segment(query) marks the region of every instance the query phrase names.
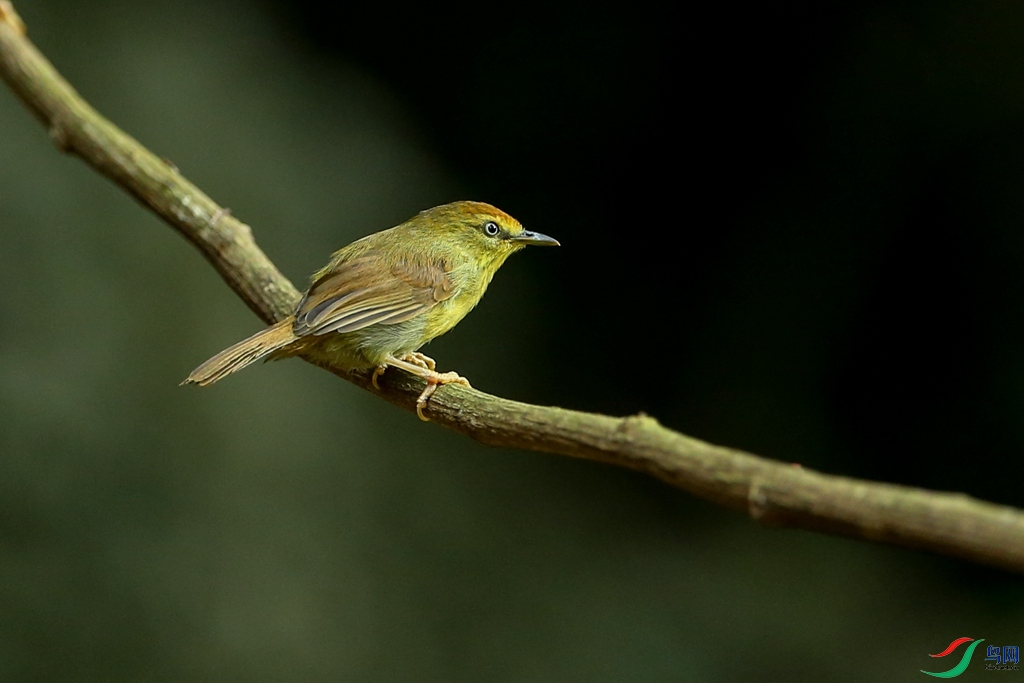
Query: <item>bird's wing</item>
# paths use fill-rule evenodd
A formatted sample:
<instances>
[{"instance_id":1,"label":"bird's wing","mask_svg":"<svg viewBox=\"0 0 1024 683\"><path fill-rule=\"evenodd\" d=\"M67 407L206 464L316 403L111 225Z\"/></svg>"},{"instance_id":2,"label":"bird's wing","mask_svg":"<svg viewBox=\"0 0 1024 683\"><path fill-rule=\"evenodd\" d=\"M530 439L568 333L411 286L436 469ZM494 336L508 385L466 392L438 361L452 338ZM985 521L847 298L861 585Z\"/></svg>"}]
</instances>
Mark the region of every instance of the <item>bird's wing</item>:
<instances>
[{"instance_id":1,"label":"bird's wing","mask_svg":"<svg viewBox=\"0 0 1024 683\"><path fill-rule=\"evenodd\" d=\"M378 253L371 251L336 265L314 282L298 307L293 331L297 336L325 334L331 332L351 332L376 324L395 324L412 319L454 294L454 287L449 275L451 264L445 261L414 262L402 261L388 266Z\"/></svg>"}]
</instances>

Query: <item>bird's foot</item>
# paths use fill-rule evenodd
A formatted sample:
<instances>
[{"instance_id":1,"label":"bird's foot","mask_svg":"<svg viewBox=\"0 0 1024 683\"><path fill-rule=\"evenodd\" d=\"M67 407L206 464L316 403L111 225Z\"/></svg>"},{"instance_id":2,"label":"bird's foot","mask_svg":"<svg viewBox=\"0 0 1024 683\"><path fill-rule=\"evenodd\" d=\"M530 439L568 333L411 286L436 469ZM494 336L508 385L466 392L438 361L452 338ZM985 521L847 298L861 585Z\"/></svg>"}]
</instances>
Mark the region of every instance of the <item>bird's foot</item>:
<instances>
[{"instance_id":1,"label":"bird's foot","mask_svg":"<svg viewBox=\"0 0 1024 683\"><path fill-rule=\"evenodd\" d=\"M419 418L423 421L430 421L424 414L423 410L426 406L429 399L440 385L449 384L458 384L470 388L471 386L468 380L454 372L438 373L434 371L430 371L432 375L424 377L427 381L427 385L416 401L416 411Z\"/></svg>"},{"instance_id":2,"label":"bird's foot","mask_svg":"<svg viewBox=\"0 0 1024 683\"><path fill-rule=\"evenodd\" d=\"M380 387L376 379L380 376L383 375L387 367L387 364L382 364L375 367L373 373L371 377L371 383L376 390L380 390Z\"/></svg>"},{"instance_id":3,"label":"bird's foot","mask_svg":"<svg viewBox=\"0 0 1024 683\"><path fill-rule=\"evenodd\" d=\"M379 388L375 379L389 366L397 367L426 380L427 385L416 400L416 411L419 418L424 421L429 421L423 411L438 386L446 384L459 384L467 387L471 386L468 380L454 372L440 373L435 370L436 365L432 359L419 353L414 353L398 358L389 355L382 364L375 369L371 380L374 386Z\"/></svg>"}]
</instances>

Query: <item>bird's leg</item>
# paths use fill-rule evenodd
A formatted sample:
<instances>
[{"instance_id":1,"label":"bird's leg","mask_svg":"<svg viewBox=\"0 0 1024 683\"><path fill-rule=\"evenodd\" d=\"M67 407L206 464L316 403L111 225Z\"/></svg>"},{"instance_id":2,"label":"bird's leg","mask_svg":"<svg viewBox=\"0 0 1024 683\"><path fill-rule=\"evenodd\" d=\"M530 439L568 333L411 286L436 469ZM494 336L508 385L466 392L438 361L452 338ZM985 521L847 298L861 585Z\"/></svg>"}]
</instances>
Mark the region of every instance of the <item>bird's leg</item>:
<instances>
[{"instance_id":1,"label":"bird's leg","mask_svg":"<svg viewBox=\"0 0 1024 683\"><path fill-rule=\"evenodd\" d=\"M430 371L434 371L436 367L436 362L431 358L419 352L411 352L402 356L399 360L408 362ZM377 390L381 389L376 379L380 376L383 375L387 367L387 361L375 368L371 378L371 383Z\"/></svg>"},{"instance_id":2,"label":"bird's leg","mask_svg":"<svg viewBox=\"0 0 1024 683\"><path fill-rule=\"evenodd\" d=\"M378 367L374 374L375 378L378 370L389 365L403 369L426 380L427 385L416 400L416 411L421 420L430 421L423 413L423 409L438 386L446 384L459 384L467 387L471 386L468 380L454 372L440 373L431 367L425 367L426 361L421 365L414 361L410 361L405 358L399 359L389 355L385 360L383 365ZM432 365L433 360L424 356Z\"/></svg>"}]
</instances>

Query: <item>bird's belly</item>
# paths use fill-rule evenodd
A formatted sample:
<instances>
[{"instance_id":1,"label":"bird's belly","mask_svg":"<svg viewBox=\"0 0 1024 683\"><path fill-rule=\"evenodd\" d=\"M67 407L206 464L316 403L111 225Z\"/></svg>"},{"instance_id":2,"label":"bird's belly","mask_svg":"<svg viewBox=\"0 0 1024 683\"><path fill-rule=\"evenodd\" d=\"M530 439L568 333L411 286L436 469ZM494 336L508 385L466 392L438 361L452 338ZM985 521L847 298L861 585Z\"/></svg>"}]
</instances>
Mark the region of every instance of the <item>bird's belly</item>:
<instances>
[{"instance_id":1,"label":"bird's belly","mask_svg":"<svg viewBox=\"0 0 1024 683\"><path fill-rule=\"evenodd\" d=\"M400 356L415 350L424 344L423 330L425 321L421 319L414 319L405 322L388 325L377 324L358 330L342 333L329 333L318 339L315 345L318 354L349 370L365 369L381 365L389 355Z\"/></svg>"}]
</instances>

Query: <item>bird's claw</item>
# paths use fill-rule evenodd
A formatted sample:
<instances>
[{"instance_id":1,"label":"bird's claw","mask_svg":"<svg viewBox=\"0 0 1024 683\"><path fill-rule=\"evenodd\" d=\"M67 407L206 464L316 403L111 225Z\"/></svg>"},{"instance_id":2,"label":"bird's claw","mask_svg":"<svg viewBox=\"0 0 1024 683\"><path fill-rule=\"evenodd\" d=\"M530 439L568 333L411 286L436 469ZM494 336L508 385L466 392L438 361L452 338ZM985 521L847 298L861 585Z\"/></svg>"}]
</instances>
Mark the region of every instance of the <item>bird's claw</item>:
<instances>
[{"instance_id":1,"label":"bird's claw","mask_svg":"<svg viewBox=\"0 0 1024 683\"><path fill-rule=\"evenodd\" d=\"M378 377L384 374L387 366L384 363L375 367L373 373L371 377L371 383L376 390L381 390L377 380Z\"/></svg>"},{"instance_id":2,"label":"bird's claw","mask_svg":"<svg viewBox=\"0 0 1024 683\"><path fill-rule=\"evenodd\" d=\"M400 358L388 355L382 364L376 367L371 378L371 383L379 389L376 378L383 373L388 365L397 367L422 378L426 381L427 385L416 400L416 411L419 418L424 421L429 421L423 411L431 397L435 392L438 386L446 384L459 384L466 387L471 387L468 380L454 372L440 373L435 370L435 362L431 358L416 352L407 354Z\"/></svg>"},{"instance_id":3,"label":"bird's claw","mask_svg":"<svg viewBox=\"0 0 1024 683\"><path fill-rule=\"evenodd\" d=\"M430 421L423 412L430 398L434 393L438 386L446 384L458 384L470 388L471 386L468 380L454 372L438 373L431 370L431 375L425 377L427 385L416 400L416 411L419 418L423 421Z\"/></svg>"}]
</instances>

